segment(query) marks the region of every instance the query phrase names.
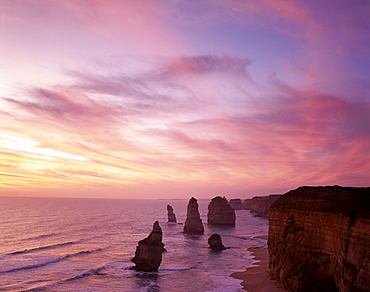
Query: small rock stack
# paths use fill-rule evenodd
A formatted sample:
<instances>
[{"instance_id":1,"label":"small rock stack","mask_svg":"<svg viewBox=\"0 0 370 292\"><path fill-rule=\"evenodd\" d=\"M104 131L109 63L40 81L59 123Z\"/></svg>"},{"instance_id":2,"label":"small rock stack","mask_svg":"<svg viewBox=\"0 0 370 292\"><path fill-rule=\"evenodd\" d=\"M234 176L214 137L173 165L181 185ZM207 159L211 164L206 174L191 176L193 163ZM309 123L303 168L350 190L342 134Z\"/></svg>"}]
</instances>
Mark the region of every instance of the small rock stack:
<instances>
[{"instance_id":1,"label":"small rock stack","mask_svg":"<svg viewBox=\"0 0 370 292\"><path fill-rule=\"evenodd\" d=\"M176 223L177 221L176 222L176 217L173 211L173 210L172 206L168 205L167 206L167 212L168 218L168 222Z\"/></svg>"}]
</instances>

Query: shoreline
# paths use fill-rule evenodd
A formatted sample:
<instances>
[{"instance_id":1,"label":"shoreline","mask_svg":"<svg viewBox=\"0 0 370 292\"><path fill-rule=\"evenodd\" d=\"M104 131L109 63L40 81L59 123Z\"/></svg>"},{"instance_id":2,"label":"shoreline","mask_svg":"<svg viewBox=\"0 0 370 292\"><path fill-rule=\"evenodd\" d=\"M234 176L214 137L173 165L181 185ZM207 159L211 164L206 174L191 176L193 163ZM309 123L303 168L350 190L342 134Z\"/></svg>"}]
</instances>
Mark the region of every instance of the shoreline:
<instances>
[{"instance_id":1,"label":"shoreline","mask_svg":"<svg viewBox=\"0 0 370 292\"><path fill-rule=\"evenodd\" d=\"M289 290L285 290L282 284L274 280L271 280L269 274L269 257L267 245L263 247L252 247L248 249L256 257L253 259L259 262L253 263L253 266L249 267L243 272L233 272L230 276L237 279L243 280L240 285L243 286L243 291L245 290L248 292L284 292ZM259 236L253 237L262 239L267 240L267 235L265 236Z\"/></svg>"}]
</instances>

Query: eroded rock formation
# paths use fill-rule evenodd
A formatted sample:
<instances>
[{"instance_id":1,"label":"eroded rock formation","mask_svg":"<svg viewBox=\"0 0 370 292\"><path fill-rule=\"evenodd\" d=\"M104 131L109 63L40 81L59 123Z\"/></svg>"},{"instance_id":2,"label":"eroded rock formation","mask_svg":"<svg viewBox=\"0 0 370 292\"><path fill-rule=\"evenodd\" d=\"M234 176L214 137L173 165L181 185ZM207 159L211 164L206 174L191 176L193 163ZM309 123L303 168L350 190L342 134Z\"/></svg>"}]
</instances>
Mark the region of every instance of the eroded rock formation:
<instances>
[{"instance_id":1,"label":"eroded rock formation","mask_svg":"<svg viewBox=\"0 0 370 292\"><path fill-rule=\"evenodd\" d=\"M216 234L213 234L209 237L208 242L209 245L213 252L214 251L220 251L225 249L227 248L223 245L222 240L220 235L215 233Z\"/></svg>"},{"instance_id":2,"label":"eroded rock formation","mask_svg":"<svg viewBox=\"0 0 370 292\"><path fill-rule=\"evenodd\" d=\"M167 206L167 212L168 218L168 222L171 222L176 223L176 217L173 211L173 210L172 206L168 205Z\"/></svg>"},{"instance_id":3,"label":"eroded rock formation","mask_svg":"<svg viewBox=\"0 0 370 292\"><path fill-rule=\"evenodd\" d=\"M148 272L157 271L161 263L162 259L162 254L165 250L162 241L162 231L159 225L158 221L156 221L153 226L153 230L148 237L138 242L138 246L136 248L135 257L130 260L135 263L134 269L138 271L143 271Z\"/></svg>"},{"instance_id":4,"label":"eroded rock formation","mask_svg":"<svg viewBox=\"0 0 370 292\"><path fill-rule=\"evenodd\" d=\"M204 233L204 229L202 221L200 217L200 213L199 213L197 200L193 197L189 200L189 202L187 208L187 217L184 225L184 229L183 232L189 234L202 234Z\"/></svg>"},{"instance_id":5,"label":"eroded rock formation","mask_svg":"<svg viewBox=\"0 0 370 292\"><path fill-rule=\"evenodd\" d=\"M286 288L292 291L370 291L370 188L354 188L334 186L332 187L301 187L287 193L271 206L269 217L269 234L268 239L270 272L272 277L283 283Z\"/></svg>"},{"instance_id":6,"label":"eroded rock formation","mask_svg":"<svg viewBox=\"0 0 370 292\"><path fill-rule=\"evenodd\" d=\"M251 207L251 203L252 199L245 199L243 202L243 208L246 209L250 210Z\"/></svg>"},{"instance_id":7,"label":"eroded rock formation","mask_svg":"<svg viewBox=\"0 0 370 292\"><path fill-rule=\"evenodd\" d=\"M213 198L209 204L208 207L208 212L207 216L208 224L213 225L226 225L235 226L235 212L233 208L231 207L226 198L223 198L219 196L218 196L214 198Z\"/></svg>"},{"instance_id":8,"label":"eroded rock formation","mask_svg":"<svg viewBox=\"0 0 370 292\"><path fill-rule=\"evenodd\" d=\"M250 209L251 213L256 213L254 214L258 217L268 217L270 206L282 196L280 195L271 195L267 196L257 196L252 198L251 200Z\"/></svg>"},{"instance_id":9,"label":"eroded rock formation","mask_svg":"<svg viewBox=\"0 0 370 292\"><path fill-rule=\"evenodd\" d=\"M230 206L235 210L241 210L243 209L243 205L241 201L241 199L231 199L229 202Z\"/></svg>"}]
</instances>

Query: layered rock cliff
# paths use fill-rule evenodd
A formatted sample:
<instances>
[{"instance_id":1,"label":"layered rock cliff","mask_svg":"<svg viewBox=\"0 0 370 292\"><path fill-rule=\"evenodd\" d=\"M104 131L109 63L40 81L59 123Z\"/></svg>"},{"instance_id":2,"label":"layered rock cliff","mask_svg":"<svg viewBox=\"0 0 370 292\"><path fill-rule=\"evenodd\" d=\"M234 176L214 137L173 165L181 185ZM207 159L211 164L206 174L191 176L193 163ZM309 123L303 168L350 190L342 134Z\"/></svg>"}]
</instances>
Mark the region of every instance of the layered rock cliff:
<instances>
[{"instance_id":1,"label":"layered rock cliff","mask_svg":"<svg viewBox=\"0 0 370 292\"><path fill-rule=\"evenodd\" d=\"M208 207L207 222L211 225L224 225L235 226L235 212L233 208L231 207L226 198L223 198L219 196L213 198L209 204Z\"/></svg>"},{"instance_id":2,"label":"layered rock cliff","mask_svg":"<svg viewBox=\"0 0 370 292\"><path fill-rule=\"evenodd\" d=\"M158 221L156 221L153 226L152 232L150 233L148 237L138 242L138 246L136 247L135 256L130 260L136 265L132 268L138 271L143 271L148 272L157 271L162 261L162 254L165 250L162 241L162 231L159 225Z\"/></svg>"},{"instance_id":3,"label":"layered rock cliff","mask_svg":"<svg viewBox=\"0 0 370 292\"><path fill-rule=\"evenodd\" d=\"M370 291L370 188L351 188L334 186L332 187L301 187L287 193L271 206L269 217L269 234L268 239L270 272L272 277L283 283L286 288L292 291L344 291L349 292Z\"/></svg>"},{"instance_id":4,"label":"layered rock cliff","mask_svg":"<svg viewBox=\"0 0 370 292\"><path fill-rule=\"evenodd\" d=\"M193 197L189 200L189 201L187 209L187 215L185 223L183 232L185 233L192 234L202 234L204 233L204 229L202 221L200 217L200 213L199 213L197 200Z\"/></svg>"},{"instance_id":5,"label":"layered rock cliff","mask_svg":"<svg viewBox=\"0 0 370 292\"><path fill-rule=\"evenodd\" d=\"M268 196L257 196L252 198L250 204L250 211L256 215L258 217L268 217L270 206L282 196L280 195L270 195Z\"/></svg>"}]
</instances>

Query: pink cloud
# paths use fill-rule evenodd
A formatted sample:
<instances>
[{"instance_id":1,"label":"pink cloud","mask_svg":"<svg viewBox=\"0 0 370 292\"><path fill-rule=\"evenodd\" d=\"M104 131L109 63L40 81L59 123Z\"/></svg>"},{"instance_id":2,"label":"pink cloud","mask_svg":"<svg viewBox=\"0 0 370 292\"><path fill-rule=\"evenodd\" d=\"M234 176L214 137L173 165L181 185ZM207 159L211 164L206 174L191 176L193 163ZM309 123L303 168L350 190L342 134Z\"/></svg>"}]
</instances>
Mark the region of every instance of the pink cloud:
<instances>
[{"instance_id":1,"label":"pink cloud","mask_svg":"<svg viewBox=\"0 0 370 292\"><path fill-rule=\"evenodd\" d=\"M216 186L220 189L247 187L258 191L263 185L282 190L305 184L365 184L369 175L369 160L367 154L370 150L368 129L370 105L366 99L353 101L345 98L317 90L294 88L272 77L268 87L257 95L246 87L236 95L229 95L227 110L222 107L218 97L225 94L213 89L213 99L204 98L203 88L194 87L188 80L200 75L206 80L216 73L226 77L229 87L236 88L250 82L249 74L244 65L239 66L236 58L194 56L167 60L138 74L119 73L106 75L89 72L68 71L74 82L49 88L34 88L28 91L23 99L7 98L13 109L9 112L6 119L13 120L12 126L6 130L16 133L20 129L29 129L32 139L42 147L85 157L87 162L55 160L51 167L39 166L36 160L23 152L18 153L27 165L35 165L34 172L24 183L34 185L38 177L48 177L55 183L87 186L94 188L106 183L115 188L146 190L152 186L177 184L189 189L209 185ZM19 162L12 175L20 174L23 162ZM18 110L25 118L19 119ZM182 63L179 70L178 59Z\"/></svg>"}]
</instances>

